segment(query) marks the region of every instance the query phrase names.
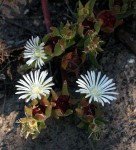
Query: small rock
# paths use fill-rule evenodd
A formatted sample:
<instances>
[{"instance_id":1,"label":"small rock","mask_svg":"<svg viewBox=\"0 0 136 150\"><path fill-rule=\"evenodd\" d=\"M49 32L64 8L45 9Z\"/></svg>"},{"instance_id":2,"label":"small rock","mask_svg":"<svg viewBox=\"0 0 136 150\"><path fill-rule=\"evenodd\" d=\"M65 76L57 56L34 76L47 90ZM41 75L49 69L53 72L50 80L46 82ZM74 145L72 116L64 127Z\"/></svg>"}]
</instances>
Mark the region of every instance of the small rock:
<instances>
[{"instance_id":1,"label":"small rock","mask_svg":"<svg viewBox=\"0 0 136 150\"><path fill-rule=\"evenodd\" d=\"M24 15L28 14L29 13L29 9L27 9L24 11Z\"/></svg>"},{"instance_id":2,"label":"small rock","mask_svg":"<svg viewBox=\"0 0 136 150\"><path fill-rule=\"evenodd\" d=\"M132 59L132 58L128 60L128 63L133 64L135 61L135 59Z\"/></svg>"}]
</instances>

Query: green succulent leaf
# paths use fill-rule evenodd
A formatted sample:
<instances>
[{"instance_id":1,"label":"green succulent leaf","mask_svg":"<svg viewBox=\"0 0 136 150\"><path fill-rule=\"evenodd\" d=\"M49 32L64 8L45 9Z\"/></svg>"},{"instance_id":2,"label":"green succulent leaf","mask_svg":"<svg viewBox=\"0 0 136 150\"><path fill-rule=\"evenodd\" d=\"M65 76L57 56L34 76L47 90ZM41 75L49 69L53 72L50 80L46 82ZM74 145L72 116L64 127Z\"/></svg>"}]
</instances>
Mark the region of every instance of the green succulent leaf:
<instances>
[{"instance_id":1,"label":"green succulent leaf","mask_svg":"<svg viewBox=\"0 0 136 150\"><path fill-rule=\"evenodd\" d=\"M66 48L68 48L75 44L75 43L74 39L70 39L72 40L68 40L66 44Z\"/></svg>"},{"instance_id":2,"label":"green succulent leaf","mask_svg":"<svg viewBox=\"0 0 136 150\"><path fill-rule=\"evenodd\" d=\"M46 108L45 113L47 117L50 117L51 116L52 110L52 106L50 105Z\"/></svg>"},{"instance_id":3,"label":"green succulent leaf","mask_svg":"<svg viewBox=\"0 0 136 150\"><path fill-rule=\"evenodd\" d=\"M24 138L27 139L30 133L31 132L25 131L23 134Z\"/></svg>"},{"instance_id":4,"label":"green succulent leaf","mask_svg":"<svg viewBox=\"0 0 136 150\"><path fill-rule=\"evenodd\" d=\"M104 120L102 117L100 118L101 117L95 119L95 123L98 125L103 125L108 123L108 121Z\"/></svg>"},{"instance_id":5,"label":"green succulent leaf","mask_svg":"<svg viewBox=\"0 0 136 150\"><path fill-rule=\"evenodd\" d=\"M83 128L81 129L85 128L86 124L82 121L76 126L79 128Z\"/></svg>"},{"instance_id":6,"label":"green succulent leaf","mask_svg":"<svg viewBox=\"0 0 136 150\"><path fill-rule=\"evenodd\" d=\"M18 72L21 74L22 74L26 73L29 69L34 68L34 63L31 64L33 65L28 66L27 64L23 65L22 65L18 68Z\"/></svg>"},{"instance_id":7,"label":"green succulent leaf","mask_svg":"<svg viewBox=\"0 0 136 150\"><path fill-rule=\"evenodd\" d=\"M63 116L63 114L61 110L59 109L55 109L54 112L55 116L58 118L62 116Z\"/></svg>"},{"instance_id":8,"label":"green succulent leaf","mask_svg":"<svg viewBox=\"0 0 136 150\"><path fill-rule=\"evenodd\" d=\"M83 38L78 42L77 46L79 47L83 47L84 45L85 39Z\"/></svg>"},{"instance_id":9,"label":"green succulent leaf","mask_svg":"<svg viewBox=\"0 0 136 150\"><path fill-rule=\"evenodd\" d=\"M101 28L101 24L98 20L94 25L94 28L97 33L99 33L99 32Z\"/></svg>"},{"instance_id":10,"label":"green succulent leaf","mask_svg":"<svg viewBox=\"0 0 136 150\"><path fill-rule=\"evenodd\" d=\"M129 2L130 1L132 0L122 0L123 2L123 4L125 4Z\"/></svg>"},{"instance_id":11,"label":"green succulent leaf","mask_svg":"<svg viewBox=\"0 0 136 150\"><path fill-rule=\"evenodd\" d=\"M78 22L82 22L89 14L89 3L91 2L88 2L85 6L85 8L81 2L80 0L79 3L78 14L77 12L78 16Z\"/></svg>"},{"instance_id":12,"label":"green succulent leaf","mask_svg":"<svg viewBox=\"0 0 136 150\"><path fill-rule=\"evenodd\" d=\"M26 106L24 108L25 113L27 117L32 117L32 108L30 108Z\"/></svg>"},{"instance_id":13,"label":"green succulent leaf","mask_svg":"<svg viewBox=\"0 0 136 150\"><path fill-rule=\"evenodd\" d=\"M121 13L125 13L126 12L128 8L128 4L126 3L124 3L121 9Z\"/></svg>"},{"instance_id":14,"label":"green succulent leaf","mask_svg":"<svg viewBox=\"0 0 136 150\"><path fill-rule=\"evenodd\" d=\"M62 115L64 116L68 116L72 114L73 112L73 110L69 109Z\"/></svg>"},{"instance_id":15,"label":"green succulent leaf","mask_svg":"<svg viewBox=\"0 0 136 150\"><path fill-rule=\"evenodd\" d=\"M83 110L79 108L77 108L75 109L78 117L81 118L82 118L83 114Z\"/></svg>"},{"instance_id":16,"label":"green succulent leaf","mask_svg":"<svg viewBox=\"0 0 136 150\"><path fill-rule=\"evenodd\" d=\"M50 36L50 34L47 34L43 37L42 42L46 43L48 40Z\"/></svg>"},{"instance_id":17,"label":"green succulent leaf","mask_svg":"<svg viewBox=\"0 0 136 150\"><path fill-rule=\"evenodd\" d=\"M84 48L89 45L90 45L90 43L91 39L89 38L87 38L84 42Z\"/></svg>"},{"instance_id":18,"label":"green succulent leaf","mask_svg":"<svg viewBox=\"0 0 136 150\"><path fill-rule=\"evenodd\" d=\"M80 0L79 0L79 4L77 5L79 5L78 12L78 16L81 16L82 15L82 11L81 11L83 8L84 7Z\"/></svg>"},{"instance_id":19,"label":"green succulent leaf","mask_svg":"<svg viewBox=\"0 0 136 150\"><path fill-rule=\"evenodd\" d=\"M58 28L54 27L49 28L51 29L53 35L56 36L60 36L60 32L59 32Z\"/></svg>"},{"instance_id":20,"label":"green succulent leaf","mask_svg":"<svg viewBox=\"0 0 136 150\"><path fill-rule=\"evenodd\" d=\"M85 8L91 11L89 12L91 16L93 13L93 11L96 0L90 0L87 4L87 8Z\"/></svg>"},{"instance_id":21,"label":"green succulent leaf","mask_svg":"<svg viewBox=\"0 0 136 150\"><path fill-rule=\"evenodd\" d=\"M55 46L54 51L54 56L58 56L62 54L65 50L66 46L66 41L63 39L62 39L58 41Z\"/></svg>"},{"instance_id":22,"label":"green succulent leaf","mask_svg":"<svg viewBox=\"0 0 136 150\"><path fill-rule=\"evenodd\" d=\"M64 23L62 22L60 22L60 31L63 27L64 29Z\"/></svg>"},{"instance_id":23,"label":"green succulent leaf","mask_svg":"<svg viewBox=\"0 0 136 150\"><path fill-rule=\"evenodd\" d=\"M77 32L81 37L84 37L83 30L84 32L84 28L81 22L80 24L79 22Z\"/></svg>"},{"instance_id":24,"label":"green succulent leaf","mask_svg":"<svg viewBox=\"0 0 136 150\"><path fill-rule=\"evenodd\" d=\"M48 62L54 57L52 56L47 55L47 58L43 60L46 64ZM52 55L53 55L53 54L52 53Z\"/></svg>"},{"instance_id":25,"label":"green succulent leaf","mask_svg":"<svg viewBox=\"0 0 136 150\"><path fill-rule=\"evenodd\" d=\"M53 101L57 101L58 97L59 97L56 92L52 89L51 88L52 99Z\"/></svg>"},{"instance_id":26,"label":"green succulent leaf","mask_svg":"<svg viewBox=\"0 0 136 150\"><path fill-rule=\"evenodd\" d=\"M48 45L44 47L44 51L47 55L52 56L52 49L50 45Z\"/></svg>"},{"instance_id":27,"label":"green succulent leaf","mask_svg":"<svg viewBox=\"0 0 136 150\"><path fill-rule=\"evenodd\" d=\"M65 80L62 87L62 95L66 95L69 96L68 85L67 86L67 81Z\"/></svg>"},{"instance_id":28,"label":"green succulent leaf","mask_svg":"<svg viewBox=\"0 0 136 150\"><path fill-rule=\"evenodd\" d=\"M109 0L109 9L111 10L113 8L114 4L114 0Z\"/></svg>"},{"instance_id":29,"label":"green succulent leaf","mask_svg":"<svg viewBox=\"0 0 136 150\"><path fill-rule=\"evenodd\" d=\"M38 123L38 128L40 132L41 130L46 128L47 127L44 121L42 121Z\"/></svg>"},{"instance_id":30,"label":"green succulent leaf","mask_svg":"<svg viewBox=\"0 0 136 150\"><path fill-rule=\"evenodd\" d=\"M72 25L71 26L69 22L67 22L65 26L60 30L61 37L67 40L73 39L75 37L76 31L76 26L74 24Z\"/></svg>"},{"instance_id":31,"label":"green succulent leaf","mask_svg":"<svg viewBox=\"0 0 136 150\"><path fill-rule=\"evenodd\" d=\"M32 134L32 139L36 139L38 137L39 133L40 132L34 132L36 133Z\"/></svg>"},{"instance_id":32,"label":"green succulent leaf","mask_svg":"<svg viewBox=\"0 0 136 150\"><path fill-rule=\"evenodd\" d=\"M31 101L31 105L34 106L38 104L38 100L35 99Z\"/></svg>"},{"instance_id":33,"label":"green succulent leaf","mask_svg":"<svg viewBox=\"0 0 136 150\"><path fill-rule=\"evenodd\" d=\"M85 7L85 13L88 15L92 13L90 11L94 10L93 9L94 4L95 0L91 0L86 3L84 9Z\"/></svg>"},{"instance_id":34,"label":"green succulent leaf","mask_svg":"<svg viewBox=\"0 0 136 150\"><path fill-rule=\"evenodd\" d=\"M119 14L117 15L117 19L121 19L126 18L132 15L136 15L136 10L134 9L130 9L132 10L128 10L127 12L123 14Z\"/></svg>"},{"instance_id":35,"label":"green succulent leaf","mask_svg":"<svg viewBox=\"0 0 136 150\"><path fill-rule=\"evenodd\" d=\"M41 114L36 114L34 117L35 119L39 121L43 121L47 119L47 117L45 115Z\"/></svg>"},{"instance_id":36,"label":"green succulent leaf","mask_svg":"<svg viewBox=\"0 0 136 150\"><path fill-rule=\"evenodd\" d=\"M94 53L90 52L89 54L90 56L90 60L91 62L96 68L100 69L101 67L98 62L96 58L96 55Z\"/></svg>"}]
</instances>

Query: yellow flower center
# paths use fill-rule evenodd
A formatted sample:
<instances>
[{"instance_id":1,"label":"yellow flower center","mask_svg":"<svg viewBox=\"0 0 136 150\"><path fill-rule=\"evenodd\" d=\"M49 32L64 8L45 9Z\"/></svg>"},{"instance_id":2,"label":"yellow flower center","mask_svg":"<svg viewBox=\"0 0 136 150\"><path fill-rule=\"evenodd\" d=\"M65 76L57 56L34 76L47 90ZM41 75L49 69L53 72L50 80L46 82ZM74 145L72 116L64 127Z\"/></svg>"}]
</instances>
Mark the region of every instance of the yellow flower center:
<instances>
[{"instance_id":1,"label":"yellow flower center","mask_svg":"<svg viewBox=\"0 0 136 150\"><path fill-rule=\"evenodd\" d=\"M40 93L40 87L37 86L39 85L34 85L32 89L32 93Z\"/></svg>"},{"instance_id":2,"label":"yellow flower center","mask_svg":"<svg viewBox=\"0 0 136 150\"><path fill-rule=\"evenodd\" d=\"M41 55L39 51L35 51L34 55L36 56L34 57L40 57Z\"/></svg>"},{"instance_id":3,"label":"yellow flower center","mask_svg":"<svg viewBox=\"0 0 136 150\"><path fill-rule=\"evenodd\" d=\"M95 96L100 96L101 95L101 91L98 87L94 87L91 91L91 94Z\"/></svg>"}]
</instances>

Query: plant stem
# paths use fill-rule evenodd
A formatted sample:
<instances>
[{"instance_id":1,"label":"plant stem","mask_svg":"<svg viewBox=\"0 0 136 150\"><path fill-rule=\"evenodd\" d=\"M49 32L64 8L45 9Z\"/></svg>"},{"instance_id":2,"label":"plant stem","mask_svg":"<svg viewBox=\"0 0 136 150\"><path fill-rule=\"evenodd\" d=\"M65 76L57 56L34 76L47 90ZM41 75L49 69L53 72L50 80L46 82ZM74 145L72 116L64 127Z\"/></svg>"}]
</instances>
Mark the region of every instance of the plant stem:
<instances>
[{"instance_id":1,"label":"plant stem","mask_svg":"<svg viewBox=\"0 0 136 150\"><path fill-rule=\"evenodd\" d=\"M46 25L47 32L50 32L50 28L52 25L51 24L51 20L49 11L48 6L48 0L41 0L43 13L45 25Z\"/></svg>"}]
</instances>

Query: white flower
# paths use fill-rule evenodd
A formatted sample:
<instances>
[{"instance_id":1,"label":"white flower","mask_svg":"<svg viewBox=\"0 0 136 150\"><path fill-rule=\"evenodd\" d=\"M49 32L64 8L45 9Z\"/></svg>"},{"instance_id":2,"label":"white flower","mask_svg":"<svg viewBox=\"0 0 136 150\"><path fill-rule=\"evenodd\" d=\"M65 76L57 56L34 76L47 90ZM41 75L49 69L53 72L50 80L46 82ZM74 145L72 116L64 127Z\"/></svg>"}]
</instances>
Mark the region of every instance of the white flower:
<instances>
[{"instance_id":1,"label":"white flower","mask_svg":"<svg viewBox=\"0 0 136 150\"><path fill-rule=\"evenodd\" d=\"M104 106L104 102L110 103L110 101L115 100L117 100L115 99L117 98L112 95L117 95L118 93L112 91L116 89L115 84L114 82L113 84L113 79L109 79L105 74L101 79L101 72L98 72L97 76L96 73L93 71L89 72L89 71L86 72L88 73L83 76L82 74L81 77L83 79L77 79L79 80L75 82L77 82L79 87L81 88L75 92L79 92L83 94L86 94L85 98L88 98L89 96L89 103L93 102L91 101L93 100L99 102Z\"/></svg>"},{"instance_id":2,"label":"white flower","mask_svg":"<svg viewBox=\"0 0 136 150\"><path fill-rule=\"evenodd\" d=\"M44 51L44 45L46 44L42 43L44 42L40 43L39 44L40 40L38 36L35 38L29 39L29 41L27 41L25 48L24 54L24 58L29 58L29 59L26 63L26 64L31 65L34 61L35 63L35 68L39 67L40 69L44 64L44 60L47 59L46 55Z\"/></svg>"},{"instance_id":3,"label":"white flower","mask_svg":"<svg viewBox=\"0 0 136 150\"><path fill-rule=\"evenodd\" d=\"M26 99L27 103L30 100L32 100L36 98L41 99L41 95L45 95L50 93L51 86L55 85L54 84L53 82L52 84L52 77L46 78L48 74L48 72L46 71L42 71L41 74L39 69L38 71L34 71L34 74L31 70L30 75L29 74L23 75L24 80L21 79L17 82L21 84L22 85L16 85L18 92L15 93L17 94L21 94L23 95L18 98L20 99Z\"/></svg>"}]
</instances>

